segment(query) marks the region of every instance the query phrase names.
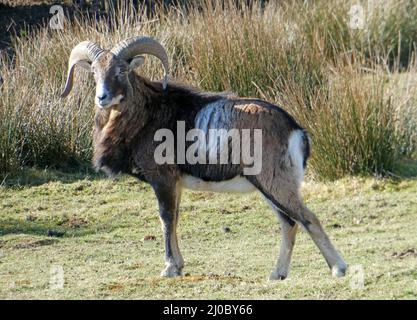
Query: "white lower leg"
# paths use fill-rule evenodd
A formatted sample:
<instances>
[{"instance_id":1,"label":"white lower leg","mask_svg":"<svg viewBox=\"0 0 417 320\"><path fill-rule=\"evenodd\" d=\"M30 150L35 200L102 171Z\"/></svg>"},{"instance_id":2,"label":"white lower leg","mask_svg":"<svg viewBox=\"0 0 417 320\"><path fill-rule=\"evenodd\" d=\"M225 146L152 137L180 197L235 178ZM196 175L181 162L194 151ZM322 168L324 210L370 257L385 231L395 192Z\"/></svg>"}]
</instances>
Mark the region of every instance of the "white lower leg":
<instances>
[{"instance_id":1,"label":"white lower leg","mask_svg":"<svg viewBox=\"0 0 417 320\"><path fill-rule=\"evenodd\" d=\"M310 225L308 229L311 236L313 240L316 244L322 253L331 269L333 276L337 277L341 277L345 275L347 267L347 265L342 257L332 244L327 236L324 231L320 227Z\"/></svg>"},{"instance_id":2,"label":"white lower leg","mask_svg":"<svg viewBox=\"0 0 417 320\"><path fill-rule=\"evenodd\" d=\"M291 226L285 221L281 220L282 236L279 256L275 270L271 273L270 280L282 280L286 278L289 274L289 270L292 254L293 248L295 241L295 237L297 230L297 225Z\"/></svg>"},{"instance_id":3,"label":"white lower leg","mask_svg":"<svg viewBox=\"0 0 417 320\"><path fill-rule=\"evenodd\" d=\"M171 256L167 257L166 260L166 265L165 269L161 272L161 276L170 277L180 276L182 272L182 269L184 265L184 261L181 254L179 250L176 234L176 229L174 226L174 229L170 236L169 243Z\"/></svg>"}]
</instances>

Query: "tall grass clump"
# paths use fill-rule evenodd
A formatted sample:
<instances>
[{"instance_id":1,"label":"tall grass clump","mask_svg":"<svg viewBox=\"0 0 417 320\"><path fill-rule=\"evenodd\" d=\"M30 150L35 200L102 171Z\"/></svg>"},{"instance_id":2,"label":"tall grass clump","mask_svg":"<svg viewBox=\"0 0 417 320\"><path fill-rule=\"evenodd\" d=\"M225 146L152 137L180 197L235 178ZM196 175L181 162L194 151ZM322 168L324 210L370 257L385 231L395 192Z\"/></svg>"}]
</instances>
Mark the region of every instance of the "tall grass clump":
<instances>
[{"instance_id":1,"label":"tall grass clump","mask_svg":"<svg viewBox=\"0 0 417 320\"><path fill-rule=\"evenodd\" d=\"M65 81L68 55L73 46L86 39L98 42L105 48L110 48L123 38L143 34L157 37L168 50L172 63L172 78L209 90L221 91L230 90L242 95L264 98L283 107L308 129L313 139L313 154L309 171L319 178L335 178L348 174L382 174L393 171L397 160L415 154L416 148L415 86L409 85L416 76L413 60L417 31L417 5L408 1L389 2L384 11L369 11L365 29L355 30L348 27L349 4L344 1L291 1L279 3L254 0L245 5L235 1L206 0L175 7L158 7L152 14L143 7L119 6L107 17L80 16L67 23L62 31L42 28L25 39L15 39L13 46L15 54L12 61L3 55L0 68L3 83L0 87L0 172L5 173L27 166L71 168L88 162L91 155L91 133L94 108L93 95L94 85L92 76L77 69L74 88L68 99L62 100L58 97ZM161 79L162 71L157 59L150 58L139 72L153 79ZM408 14L393 19L400 12ZM404 74L410 79L405 81Z\"/></svg>"},{"instance_id":2,"label":"tall grass clump","mask_svg":"<svg viewBox=\"0 0 417 320\"><path fill-rule=\"evenodd\" d=\"M403 128L397 125L406 118L396 107L389 77L381 71L375 74L365 75L354 66L345 66L334 69L318 93L308 88L299 88L296 83L287 83L283 92L275 93L270 97L286 106L304 126L308 131L313 139L313 152L311 162L315 174L320 177L335 178L342 176L347 173L354 174L388 173L393 170L396 161L403 151L399 147L407 144L401 135ZM307 91L314 95L310 99L313 103L306 109L304 97Z\"/></svg>"}]
</instances>

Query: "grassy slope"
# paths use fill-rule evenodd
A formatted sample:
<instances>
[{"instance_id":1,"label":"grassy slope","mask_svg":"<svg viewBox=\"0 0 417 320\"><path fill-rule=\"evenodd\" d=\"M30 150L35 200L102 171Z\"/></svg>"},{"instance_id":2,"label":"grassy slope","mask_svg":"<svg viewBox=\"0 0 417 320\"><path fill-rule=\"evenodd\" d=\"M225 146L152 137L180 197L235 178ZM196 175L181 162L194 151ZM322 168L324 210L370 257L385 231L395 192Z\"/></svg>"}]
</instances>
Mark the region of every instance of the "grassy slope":
<instances>
[{"instance_id":1,"label":"grassy slope","mask_svg":"<svg viewBox=\"0 0 417 320\"><path fill-rule=\"evenodd\" d=\"M299 298L398 298L417 299L417 180L410 180L399 182L354 178L345 179L330 183L306 183L303 192L310 208L317 212L328 232L350 265L362 265L365 272L365 284L363 289L351 288L352 273L343 279L332 278L324 261L305 232L298 233L290 277L282 282L270 282L266 280L274 264L278 249L279 226L274 216L258 194L240 196L219 194L185 192L181 206L182 212L179 231L181 248L186 262L185 277L174 279L161 279L159 273L163 266L163 245L155 199L149 187L126 177L117 182L93 177L80 179L76 176L31 171L27 178L32 182L37 180L39 185L24 186L25 180L20 181L22 187L0 188L0 298L145 298L164 299L187 298L259 298L264 299ZM50 289L50 267L55 265L63 266L65 274L65 289ZM47 237L48 229L65 232L64 237ZM155 236L155 240L144 241L145 236ZM232 231L225 233L224 227L229 227Z\"/></svg>"}]
</instances>

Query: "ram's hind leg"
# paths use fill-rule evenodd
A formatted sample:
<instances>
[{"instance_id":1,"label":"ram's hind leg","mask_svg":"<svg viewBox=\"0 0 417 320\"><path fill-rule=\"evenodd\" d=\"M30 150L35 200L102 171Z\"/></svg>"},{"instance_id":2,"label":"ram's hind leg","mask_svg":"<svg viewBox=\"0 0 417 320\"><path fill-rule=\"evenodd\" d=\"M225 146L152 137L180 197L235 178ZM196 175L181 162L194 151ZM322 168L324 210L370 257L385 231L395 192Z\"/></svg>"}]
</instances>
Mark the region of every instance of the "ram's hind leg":
<instances>
[{"instance_id":1,"label":"ram's hind leg","mask_svg":"<svg viewBox=\"0 0 417 320\"><path fill-rule=\"evenodd\" d=\"M278 209L271 201L267 200L268 202L280 221L281 231L281 243L280 248L279 255L276 266L274 270L271 274L269 280L284 280L288 276L292 253L295 241L297 231L298 227L295 221L291 219Z\"/></svg>"},{"instance_id":2,"label":"ram's hind leg","mask_svg":"<svg viewBox=\"0 0 417 320\"><path fill-rule=\"evenodd\" d=\"M279 205L283 206L283 210L294 220L304 227L311 237L314 242L320 250L324 257L334 276L340 277L345 275L347 266L341 256L334 247L327 236L315 214L305 207L301 200L297 190L293 190L289 193L285 192L279 192L274 196L274 200Z\"/></svg>"},{"instance_id":3,"label":"ram's hind leg","mask_svg":"<svg viewBox=\"0 0 417 320\"><path fill-rule=\"evenodd\" d=\"M345 275L347 267L347 265L339 253L330 241L321 224L313 212L312 212L301 203L301 207L300 211L302 219L301 223L308 232L311 237L323 255L326 261L332 272L332 275L336 277L341 277Z\"/></svg>"},{"instance_id":4,"label":"ram's hind leg","mask_svg":"<svg viewBox=\"0 0 417 320\"><path fill-rule=\"evenodd\" d=\"M264 177L248 178L268 200L274 204L278 209L286 214L290 218L299 224L304 227L320 250L331 270L333 275L339 277L344 276L347 268L346 264L341 256L334 247L327 236L315 214L305 207L299 194L299 183L291 176L281 176L273 181L268 177Z\"/></svg>"}]
</instances>

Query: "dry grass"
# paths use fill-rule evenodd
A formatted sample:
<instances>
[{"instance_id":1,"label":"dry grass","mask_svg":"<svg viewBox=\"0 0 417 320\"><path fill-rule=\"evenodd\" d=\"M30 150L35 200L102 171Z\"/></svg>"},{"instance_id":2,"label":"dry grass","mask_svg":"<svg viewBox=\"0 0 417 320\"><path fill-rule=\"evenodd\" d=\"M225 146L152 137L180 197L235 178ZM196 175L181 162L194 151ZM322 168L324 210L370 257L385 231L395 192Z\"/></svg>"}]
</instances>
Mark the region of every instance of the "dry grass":
<instances>
[{"instance_id":1,"label":"dry grass","mask_svg":"<svg viewBox=\"0 0 417 320\"><path fill-rule=\"evenodd\" d=\"M408 44L414 43L417 32L417 5L404 1L387 4L384 12L374 11L365 30L351 30L347 23L349 5L341 0L311 2L293 1L278 5L274 1L263 6L255 0L250 7L242 5L238 8L230 1L204 1L200 7L160 9L153 15L129 7L120 10L110 18L80 17L65 26L64 30L41 29L36 34L15 40L14 46L16 54L13 63L2 57L0 71L4 82L0 89L0 172L4 173L17 170L25 166L72 168L89 161L91 153L91 134L93 103L93 81L91 76L82 71L76 72L76 86L68 99L62 101L58 96L62 88L70 49L80 41L87 39L96 41L106 48L110 48L124 38L141 34L151 35L160 40L168 49L173 65L172 77L208 90L232 90L244 96L258 96L279 104L296 117L311 133L314 143L311 173L318 177L336 178L346 174L383 174L394 171L398 158L414 155L416 144L415 87L394 86L397 73L406 67L410 75L416 75ZM154 79L161 78L161 68L157 61L151 58L140 72ZM404 9L407 14L395 19Z\"/></svg>"}]
</instances>

